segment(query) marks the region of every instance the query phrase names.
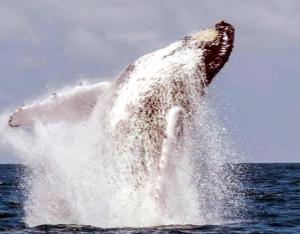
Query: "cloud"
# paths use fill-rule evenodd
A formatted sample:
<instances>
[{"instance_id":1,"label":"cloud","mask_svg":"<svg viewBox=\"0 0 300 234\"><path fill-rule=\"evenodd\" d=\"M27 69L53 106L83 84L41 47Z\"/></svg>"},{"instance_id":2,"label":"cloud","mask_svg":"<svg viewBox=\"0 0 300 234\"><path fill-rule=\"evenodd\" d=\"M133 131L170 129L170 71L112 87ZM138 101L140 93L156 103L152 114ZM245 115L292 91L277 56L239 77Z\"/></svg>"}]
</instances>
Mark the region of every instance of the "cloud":
<instances>
[{"instance_id":1,"label":"cloud","mask_svg":"<svg viewBox=\"0 0 300 234\"><path fill-rule=\"evenodd\" d=\"M28 40L34 43L37 43L39 38L38 34L33 30L31 23L29 19L23 12L19 12L15 9L9 8L4 6L0 7L0 42L4 40L9 40L13 39L18 38L18 40Z\"/></svg>"},{"instance_id":2,"label":"cloud","mask_svg":"<svg viewBox=\"0 0 300 234\"><path fill-rule=\"evenodd\" d=\"M108 46L104 47L103 45L105 42L105 36L103 35L98 35L96 32L88 31L82 28L75 30L71 30L66 33L65 41L65 45L67 53L70 53L71 56L75 56L77 58L81 58L86 59L86 57L99 58L103 54L110 54L113 52L113 48L108 45Z\"/></svg>"},{"instance_id":3,"label":"cloud","mask_svg":"<svg viewBox=\"0 0 300 234\"><path fill-rule=\"evenodd\" d=\"M19 65L17 66L23 67L29 69L45 69L46 65L46 59L44 57L24 56L25 57L17 58L16 57L15 63L16 61L16 66Z\"/></svg>"},{"instance_id":4,"label":"cloud","mask_svg":"<svg viewBox=\"0 0 300 234\"><path fill-rule=\"evenodd\" d=\"M101 59L110 59L115 62L115 56L110 56L117 51L122 55L132 51L135 55L140 55L151 50L159 48L177 38L181 37L190 32L213 24L221 18L230 21L237 27L237 39L236 43L244 49L285 47L300 41L300 31L296 30L300 22L297 10L300 6L299 1L292 1L284 2L275 0L266 2L257 0L246 2L231 0L224 2L214 0L210 1L187 1L174 0L171 5L169 1L162 1L154 0L150 2L132 0L124 2L107 0L98 1L92 0L85 2L79 0L65 1L50 0L38 1L29 0L25 3L13 1L9 4L4 4L0 11L0 38L14 38L20 41L25 38L35 41L39 39L39 35L43 35L43 47L50 47L50 35L45 35L49 31L55 34L55 38L52 37L59 50L75 56L80 60L87 59L95 62Z\"/></svg>"}]
</instances>

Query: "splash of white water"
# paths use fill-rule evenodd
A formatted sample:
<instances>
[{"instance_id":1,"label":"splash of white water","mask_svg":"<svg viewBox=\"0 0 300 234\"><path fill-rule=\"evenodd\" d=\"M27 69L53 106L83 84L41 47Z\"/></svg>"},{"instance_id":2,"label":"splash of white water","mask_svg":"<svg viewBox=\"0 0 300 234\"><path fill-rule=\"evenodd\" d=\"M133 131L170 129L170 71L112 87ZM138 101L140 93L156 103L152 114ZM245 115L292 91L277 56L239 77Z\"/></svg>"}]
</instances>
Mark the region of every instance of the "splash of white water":
<instances>
[{"instance_id":1,"label":"splash of white water","mask_svg":"<svg viewBox=\"0 0 300 234\"><path fill-rule=\"evenodd\" d=\"M199 97L203 76L202 51L192 41L184 45L182 41L172 44L166 48L144 56L135 62L135 68L130 77L121 88L114 90L109 88L101 95L91 117L85 121L73 123L35 123L31 129L11 129L7 127L7 116L2 122L1 131L2 139L14 149L24 164L28 167L30 172L26 179L27 197L25 205L25 221L30 226L45 224L84 224L105 227L138 227L175 224L215 224L223 222L237 210L239 199L233 199L238 184L235 176L227 169L226 164L235 154L226 132L216 117L215 110L208 100ZM149 124L143 101L149 97L155 97L161 108L154 116L155 126ZM180 101L191 110L181 114L181 109L176 107ZM182 117L183 131L176 129L176 121ZM166 139L160 139L160 129L166 129ZM117 129L122 121L126 122L128 129ZM137 114L129 116L129 106L142 115ZM156 137L156 146L152 145L151 137ZM180 86L184 87L178 92L173 92ZM180 135L180 141L175 140Z\"/></svg>"},{"instance_id":2,"label":"splash of white water","mask_svg":"<svg viewBox=\"0 0 300 234\"><path fill-rule=\"evenodd\" d=\"M230 142L224 133L223 127L218 123L215 113L208 101L204 100L198 105L193 128L185 137L184 152L172 152L172 160L164 163L171 163L173 170L166 175L158 175L156 171L151 172L152 178L162 176L164 204L163 210L159 208L157 199L153 191L153 181L140 172L132 173L131 169L138 164L135 155L122 155L117 146L119 142L111 136L105 114L109 104L109 100L103 99L99 104L92 118L88 121L76 124L36 124L32 130L25 130L2 128L5 133L5 141L12 145L23 163L30 169L30 173L26 179L27 187L27 198L25 206L26 215L25 220L28 225L52 224L65 223L86 224L104 227L131 226L135 227L174 224L210 224L223 222L227 212L234 212L234 208L226 206L226 202L234 196L232 189L237 185L235 180L225 168L224 164L229 161L227 155L234 155ZM172 126L173 116L177 113L170 113L168 122ZM143 181L142 185L138 185L137 181ZM172 129L166 133L172 135Z\"/></svg>"}]
</instances>

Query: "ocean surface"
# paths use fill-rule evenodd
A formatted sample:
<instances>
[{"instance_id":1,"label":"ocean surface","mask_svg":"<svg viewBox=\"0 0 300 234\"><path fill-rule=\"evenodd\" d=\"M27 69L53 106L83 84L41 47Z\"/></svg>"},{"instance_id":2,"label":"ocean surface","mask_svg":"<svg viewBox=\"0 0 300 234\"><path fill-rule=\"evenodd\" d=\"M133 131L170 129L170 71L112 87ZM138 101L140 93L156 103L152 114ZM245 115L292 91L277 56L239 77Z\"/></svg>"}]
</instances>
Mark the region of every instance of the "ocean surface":
<instances>
[{"instance_id":1,"label":"ocean surface","mask_svg":"<svg viewBox=\"0 0 300 234\"><path fill-rule=\"evenodd\" d=\"M186 225L167 226L143 228L124 228L104 229L100 227L73 225L43 225L29 228L23 221L24 214L23 207L23 203L26 197L23 193L22 183L26 169L21 165L0 165L0 233L300 233L300 164L282 164L239 164L234 166L238 168L243 167L244 172L243 185L239 193L243 194L245 203L241 217L228 217L229 222L221 225L206 225L202 226Z\"/></svg>"}]
</instances>

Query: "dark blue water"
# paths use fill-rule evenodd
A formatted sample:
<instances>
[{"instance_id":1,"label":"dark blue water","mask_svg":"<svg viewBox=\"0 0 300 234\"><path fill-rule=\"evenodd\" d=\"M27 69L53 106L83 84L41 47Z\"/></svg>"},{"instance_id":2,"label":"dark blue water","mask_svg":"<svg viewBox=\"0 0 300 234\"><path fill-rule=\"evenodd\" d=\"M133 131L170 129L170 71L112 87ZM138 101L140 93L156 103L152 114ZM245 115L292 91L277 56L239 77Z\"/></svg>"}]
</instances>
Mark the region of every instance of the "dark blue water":
<instances>
[{"instance_id":1,"label":"dark blue water","mask_svg":"<svg viewBox=\"0 0 300 234\"><path fill-rule=\"evenodd\" d=\"M238 219L234 222L222 225L216 225L194 226L190 225L178 226L171 226L144 228L127 228L105 229L97 227L73 225L44 225L32 228L28 228L23 221L24 214L22 206L25 199L22 193L22 182L24 175L25 168L19 165L0 165L0 232L3 233L300 233L300 164L240 164L235 166L239 172L242 167L244 171L243 185L241 189L238 193L243 194L246 205L242 213L242 219Z\"/></svg>"}]
</instances>

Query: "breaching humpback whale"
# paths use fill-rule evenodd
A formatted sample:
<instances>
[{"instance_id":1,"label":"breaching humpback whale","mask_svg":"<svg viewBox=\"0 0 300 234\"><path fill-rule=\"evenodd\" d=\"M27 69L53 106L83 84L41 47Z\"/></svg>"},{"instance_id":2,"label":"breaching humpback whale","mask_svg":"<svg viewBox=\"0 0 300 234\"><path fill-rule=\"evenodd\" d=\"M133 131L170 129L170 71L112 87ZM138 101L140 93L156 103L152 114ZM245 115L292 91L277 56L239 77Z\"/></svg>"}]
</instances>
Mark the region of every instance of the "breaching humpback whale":
<instances>
[{"instance_id":1,"label":"breaching humpback whale","mask_svg":"<svg viewBox=\"0 0 300 234\"><path fill-rule=\"evenodd\" d=\"M89 117L97 103L104 95L110 94L111 104L107 114L109 128L116 138L122 138L118 147L123 151L131 151L138 157L142 158L141 163L146 173L152 168L159 170L161 178L168 175L170 169L172 149L179 148L186 130L191 127L193 115L197 107L197 101L206 93L206 88L211 82L214 77L227 61L232 51L234 38L234 28L228 23L221 21L216 24L214 28L206 29L186 37L164 48L142 56L126 68L115 81L90 85L81 85L68 92L54 94L46 99L17 109L11 116L8 123L12 127L16 127L32 125L36 120L45 124L50 123L64 121L72 122L83 121ZM159 198L163 201L163 180L158 178L157 190ZM131 137L134 132L134 138Z\"/></svg>"}]
</instances>

